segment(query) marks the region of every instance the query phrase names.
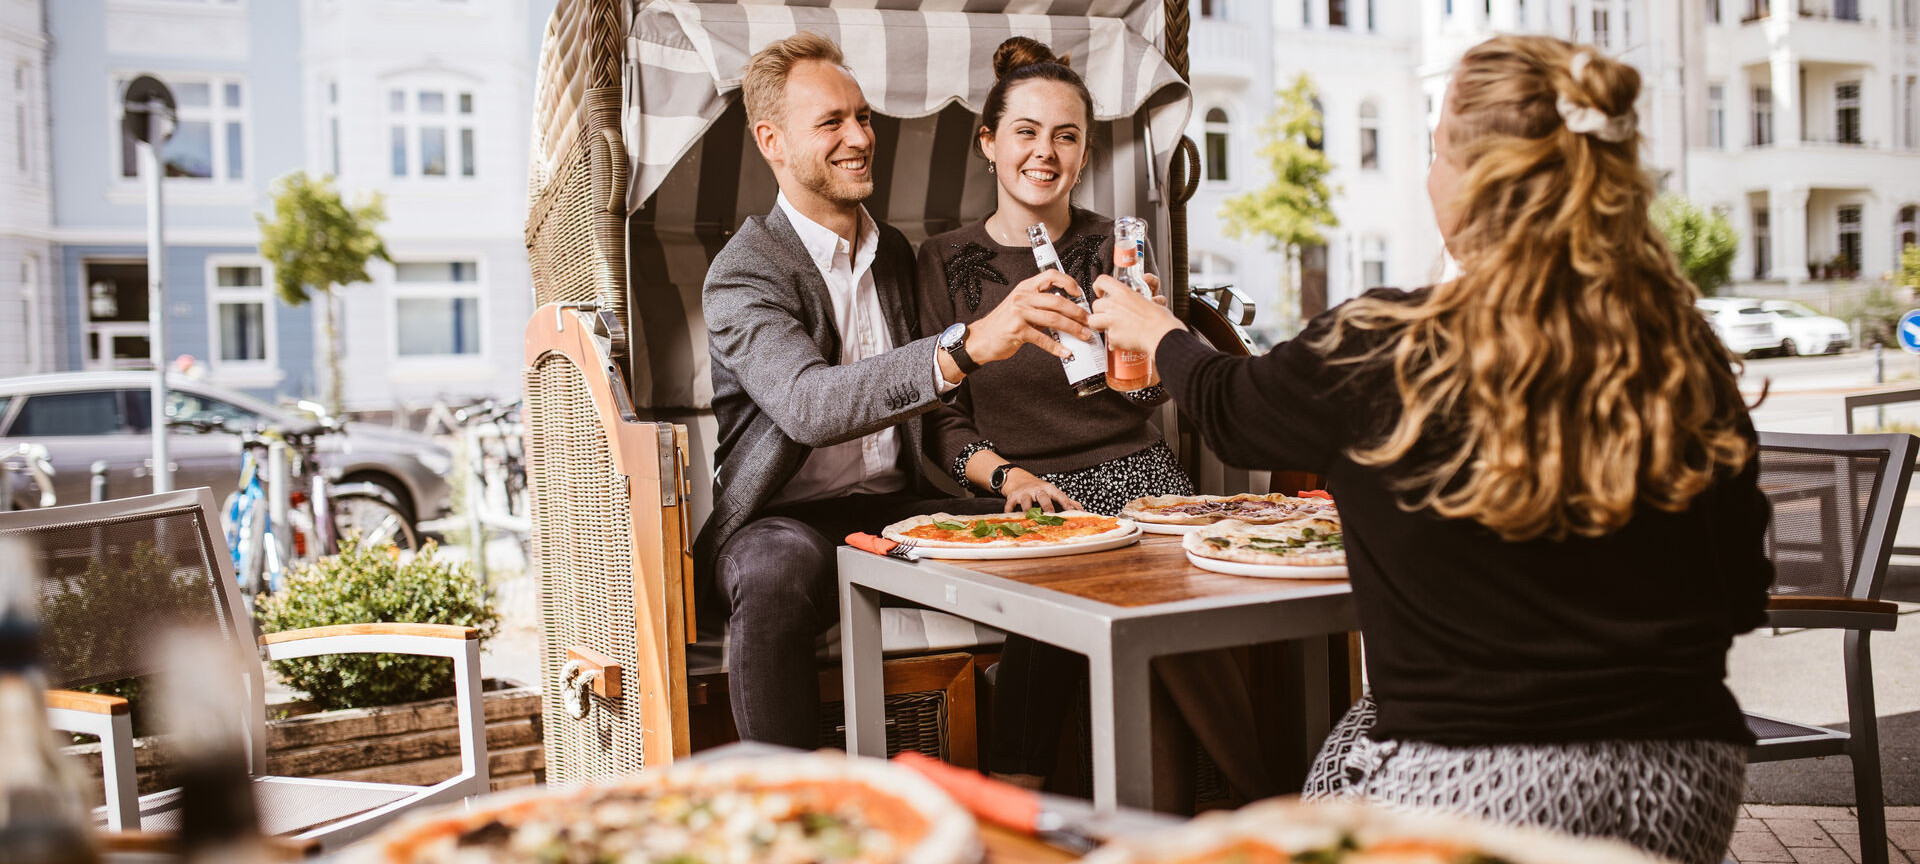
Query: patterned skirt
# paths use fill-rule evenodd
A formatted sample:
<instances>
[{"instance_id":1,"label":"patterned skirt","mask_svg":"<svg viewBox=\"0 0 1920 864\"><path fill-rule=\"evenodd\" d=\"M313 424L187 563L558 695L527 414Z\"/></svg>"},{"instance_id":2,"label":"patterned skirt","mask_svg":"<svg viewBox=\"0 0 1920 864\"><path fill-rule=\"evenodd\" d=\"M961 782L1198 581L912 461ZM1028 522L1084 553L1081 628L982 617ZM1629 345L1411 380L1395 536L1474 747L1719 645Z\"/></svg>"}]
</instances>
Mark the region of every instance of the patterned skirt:
<instances>
[{"instance_id":1,"label":"patterned skirt","mask_svg":"<svg viewBox=\"0 0 1920 864\"><path fill-rule=\"evenodd\" d=\"M1725 855L1745 787L1747 748L1733 743L1699 740L1620 740L1556 744L1453 747L1410 741L1378 741L1368 737L1378 711L1370 695L1355 705L1330 734L1312 765L1302 796L1306 798L1355 798L1398 809L1459 813L1507 824L1546 827L1579 836L1615 838L1684 864L1718 864Z\"/></svg>"},{"instance_id":2,"label":"patterned skirt","mask_svg":"<svg viewBox=\"0 0 1920 864\"><path fill-rule=\"evenodd\" d=\"M1111 516L1116 515L1129 502L1140 497L1158 495L1192 495L1195 491L1192 480L1178 463L1176 457L1164 441L1157 441L1153 445L1131 454L1078 471L1046 474L1041 478L1058 487L1087 511Z\"/></svg>"}]
</instances>

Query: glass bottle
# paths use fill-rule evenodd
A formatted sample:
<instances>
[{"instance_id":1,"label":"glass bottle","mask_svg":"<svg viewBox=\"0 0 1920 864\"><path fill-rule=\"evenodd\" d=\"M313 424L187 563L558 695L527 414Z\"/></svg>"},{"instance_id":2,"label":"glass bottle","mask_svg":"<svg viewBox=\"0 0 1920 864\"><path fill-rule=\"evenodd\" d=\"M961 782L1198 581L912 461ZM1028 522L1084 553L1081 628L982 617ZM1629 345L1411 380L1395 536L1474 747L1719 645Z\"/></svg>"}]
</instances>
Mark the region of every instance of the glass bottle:
<instances>
[{"instance_id":1,"label":"glass bottle","mask_svg":"<svg viewBox=\"0 0 1920 864\"><path fill-rule=\"evenodd\" d=\"M1145 281L1144 259L1147 227L1145 221L1128 215L1116 221L1115 228L1113 276L1123 284L1150 300L1154 292ZM1120 392L1130 392L1146 388L1152 379L1148 352L1116 349L1110 342L1107 346L1106 378L1109 387Z\"/></svg>"},{"instance_id":2,"label":"glass bottle","mask_svg":"<svg viewBox=\"0 0 1920 864\"><path fill-rule=\"evenodd\" d=\"M1106 364L1101 333L1095 332L1091 341L1082 339L1072 334L1049 330L1049 334L1072 352L1072 356L1061 360L1068 381L1078 396L1085 397L1107 389ZM1049 269L1064 272L1044 222L1027 227L1027 232L1037 267L1043 271ZM1052 286L1046 292L1065 297L1087 309L1090 305L1086 297L1075 297L1060 286Z\"/></svg>"},{"instance_id":3,"label":"glass bottle","mask_svg":"<svg viewBox=\"0 0 1920 864\"><path fill-rule=\"evenodd\" d=\"M41 664L37 602L39 589L35 564L24 539L0 537L0 859L21 864L97 864L99 858L87 828L87 811L74 780L73 768L58 750L57 738L49 725L45 700L46 679Z\"/></svg>"}]
</instances>

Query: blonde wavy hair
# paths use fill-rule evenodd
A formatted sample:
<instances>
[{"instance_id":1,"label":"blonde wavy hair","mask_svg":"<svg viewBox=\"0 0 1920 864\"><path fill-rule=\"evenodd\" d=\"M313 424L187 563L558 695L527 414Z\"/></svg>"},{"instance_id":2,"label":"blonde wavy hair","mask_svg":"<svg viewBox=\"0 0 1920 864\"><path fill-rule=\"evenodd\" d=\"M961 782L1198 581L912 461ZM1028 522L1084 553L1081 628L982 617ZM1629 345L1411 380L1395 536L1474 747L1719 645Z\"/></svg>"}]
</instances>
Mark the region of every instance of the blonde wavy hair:
<instances>
[{"instance_id":1,"label":"blonde wavy hair","mask_svg":"<svg viewBox=\"0 0 1920 864\"><path fill-rule=\"evenodd\" d=\"M1501 35L1467 51L1452 79L1450 142L1462 171L1455 206L1460 222L1448 244L1464 274L1412 303L1365 296L1343 306L1320 346L1340 362L1390 370L1400 406L1391 429L1348 452L1361 465L1399 465L1400 506L1476 521L1509 541L1603 536L1626 525L1640 502L1665 511L1681 511L1722 473L1739 471L1753 455L1754 445L1740 429L1744 410L1729 355L1693 303L1699 292L1680 274L1671 251L1648 217L1655 187L1638 162L1641 137L1625 122L1613 141L1568 129L1562 110L1596 109L1610 117L1630 117L1641 84L1636 70L1559 39ZM1376 334L1361 351L1337 350L1359 331Z\"/></svg>"}]
</instances>

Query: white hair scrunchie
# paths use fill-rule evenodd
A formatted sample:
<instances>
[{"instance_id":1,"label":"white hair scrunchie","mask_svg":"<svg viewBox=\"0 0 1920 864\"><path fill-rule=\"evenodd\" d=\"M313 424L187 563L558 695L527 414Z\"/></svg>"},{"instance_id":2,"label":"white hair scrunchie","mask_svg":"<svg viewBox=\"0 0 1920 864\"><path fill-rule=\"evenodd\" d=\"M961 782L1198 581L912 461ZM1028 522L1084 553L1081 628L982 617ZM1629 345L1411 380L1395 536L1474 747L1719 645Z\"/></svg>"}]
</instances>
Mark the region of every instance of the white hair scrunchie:
<instances>
[{"instance_id":1,"label":"white hair scrunchie","mask_svg":"<svg viewBox=\"0 0 1920 864\"><path fill-rule=\"evenodd\" d=\"M1563 93L1558 96L1556 104L1557 110L1569 131L1580 134L1587 134L1609 143L1619 143L1630 139L1635 133L1637 126L1636 116L1631 110L1619 116L1609 116L1597 108L1576 104L1569 95ZM1569 72L1577 85L1582 74L1591 61L1593 56L1588 52L1582 51L1575 54L1569 64Z\"/></svg>"}]
</instances>

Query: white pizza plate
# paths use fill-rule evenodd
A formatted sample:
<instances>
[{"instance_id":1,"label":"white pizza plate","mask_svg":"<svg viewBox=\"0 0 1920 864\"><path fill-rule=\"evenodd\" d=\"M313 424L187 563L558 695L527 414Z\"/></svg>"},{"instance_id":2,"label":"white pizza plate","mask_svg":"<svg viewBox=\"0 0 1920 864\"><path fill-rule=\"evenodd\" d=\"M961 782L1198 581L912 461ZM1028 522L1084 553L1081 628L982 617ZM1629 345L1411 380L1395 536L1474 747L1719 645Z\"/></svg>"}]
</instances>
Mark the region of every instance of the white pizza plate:
<instances>
[{"instance_id":1,"label":"white pizza plate","mask_svg":"<svg viewBox=\"0 0 1920 864\"><path fill-rule=\"evenodd\" d=\"M1173 535L1183 535L1210 526L1205 524L1199 525L1187 525L1152 523L1141 521L1135 523L1146 533Z\"/></svg>"},{"instance_id":2,"label":"white pizza plate","mask_svg":"<svg viewBox=\"0 0 1920 864\"><path fill-rule=\"evenodd\" d=\"M1348 568L1344 566L1310 566L1264 565L1227 561L1201 556L1186 550L1186 556L1192 564L1203 569L1230 575L1264 578L1293 579L1348 579Z\"/></svg>"},{"instance_id":3,"label":"white pizza plate","mask_svg":"<svg viewBox=\"0 0 1920 864\"><path fill-rule=\"evenodd\" d=\"M1036 547L996 547L974 548L917 546L911 552L917 558L928 558L974 560L988 560L1053 557L1110 550L1130 545L1138 541L1144 532L1137 529L1127 534L1099 541L1063 545Z\"/></svg>"}]
</instances>

